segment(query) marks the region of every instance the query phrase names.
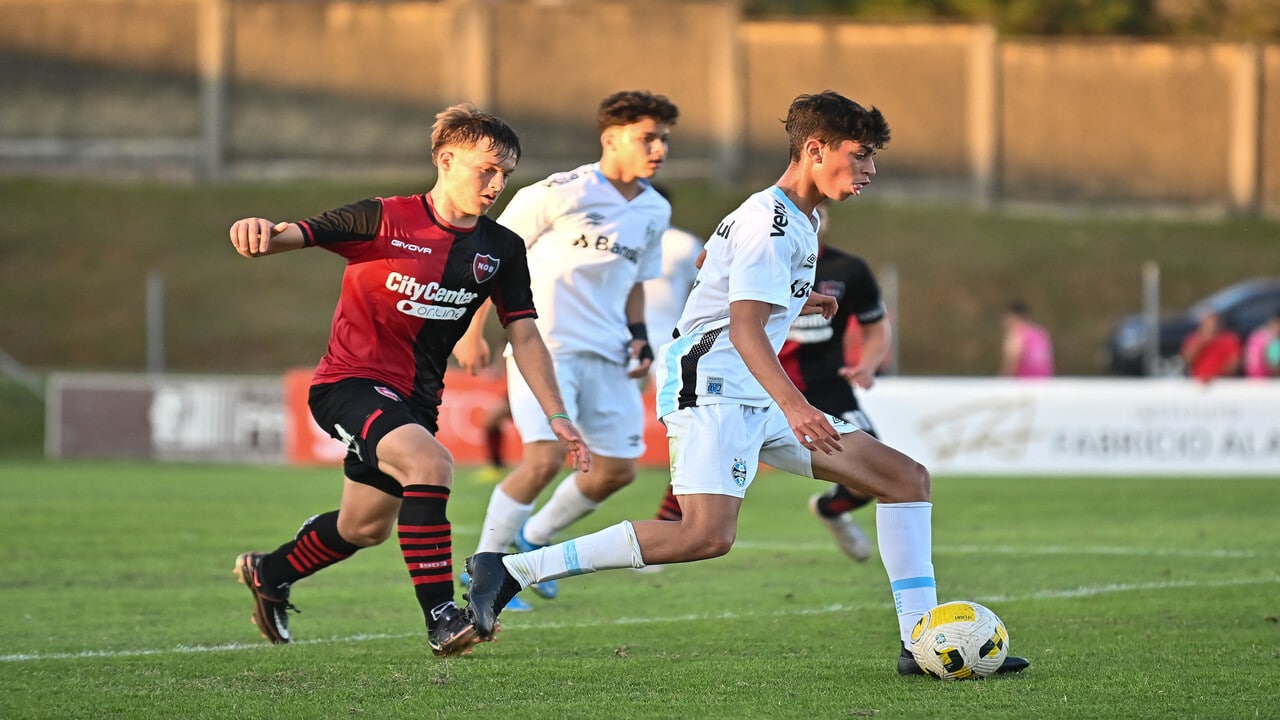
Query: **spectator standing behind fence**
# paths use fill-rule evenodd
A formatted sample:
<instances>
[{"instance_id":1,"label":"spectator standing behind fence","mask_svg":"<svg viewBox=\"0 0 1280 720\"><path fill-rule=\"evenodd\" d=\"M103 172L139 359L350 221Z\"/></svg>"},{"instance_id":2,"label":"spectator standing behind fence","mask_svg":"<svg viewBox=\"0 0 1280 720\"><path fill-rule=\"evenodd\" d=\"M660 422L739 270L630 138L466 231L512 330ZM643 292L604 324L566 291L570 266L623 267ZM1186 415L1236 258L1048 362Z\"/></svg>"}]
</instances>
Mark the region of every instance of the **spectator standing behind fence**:
<instances>
[{"instance_id":1,"label":"spectator standing behind fence","mask_svg":"<svg viewBox=\"0 0 1280 720\"><path fill-rule=\"evenodd\" d=\"M1000 375L1019 378L1041 378L1054 376L1054 365L1053 350L1050 335L1046 328L1030 320L1029 308L1025 302L1015 299L1007 308L1002 319L1004 334Z\"/></svg>"},{"instance_id":2,"label":"spectator standing behind fence","mask_svg":"<svg viewBox=\"0 0 1280 720\"><path fill-rule=\"evenodd\" d=\"M1248 336L1244 350L1244 373L1247 378L1273 378L1280 377L1280 311L1278 311Z\"/></svg>"},{"instance_id":3,"label":"spectator standing behind fence","mask_svg":"<svg viewBox=\"0 0 1280 720\"><path fill-rule=\"evenodd\" d=\"M1181 346L1180 355L1187 367L1190 376L1203 382L1208 382L1214 378L1237 375L1240 369L1241 355L1241 341L1237 334L1223 327L1221 315L1216 312L1207 312L1201 318L1198 327L1185 338Z\"/></svg>"}]
</instances>

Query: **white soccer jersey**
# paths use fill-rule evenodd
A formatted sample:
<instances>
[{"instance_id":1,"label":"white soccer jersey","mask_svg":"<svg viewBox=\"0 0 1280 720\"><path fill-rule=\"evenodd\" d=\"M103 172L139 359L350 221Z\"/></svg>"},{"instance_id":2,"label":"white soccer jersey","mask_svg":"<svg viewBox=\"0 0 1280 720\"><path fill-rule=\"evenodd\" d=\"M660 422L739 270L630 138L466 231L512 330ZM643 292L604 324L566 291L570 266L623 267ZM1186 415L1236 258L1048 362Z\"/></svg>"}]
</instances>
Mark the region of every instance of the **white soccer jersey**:
<instances>
[{"instance_id":1,"label":"white soccer jersey","mask_svg":"<svg viewBox=\"0 0 1280 720\"><path fill-rule=\"evenodd\" d=\"M662 252L662 276L644 282L646 323L652 345L656 348L672 339L672 330L676 325L697 275L696 259L703 246L702 240L688 231L672 227L664 233L661 240Z\"/></svg>"},{"instance_id":2,"label":"white soccer jersey","mask_svg":"<svg viewBox=\"0 0 1280 720\"><path fill-rule=\"evenodd\" d=\"M657 407L659 418L684 407L728 402L764 408L773 402L730 342L728 330L730 302L755 299L774 306L764 329L776 353L782 346L791 325L803 307L814 281L818 244L815 228L816 217L805 216L776 185L752 196L722 221L706 245L707 257L677 325L680 337L662 346L659 356Z\"/></svg>"},{"instance_id":3,"label":"white soccer jersey","mask_svg":"<svg viewBox=\"0 0 1280 720\"><path fill-rule=\"evenodd\" d=\"M593 353L620 364L626 363L630 338L625 312L626 300L634 284L662 275L661 236L669 227L671 208L667 200L646 183L641 193L628 202L593 163L555 175L518 191L497 221L520 235L525 241L539 330L552 354Z\"/></svg>"}]
</instances>

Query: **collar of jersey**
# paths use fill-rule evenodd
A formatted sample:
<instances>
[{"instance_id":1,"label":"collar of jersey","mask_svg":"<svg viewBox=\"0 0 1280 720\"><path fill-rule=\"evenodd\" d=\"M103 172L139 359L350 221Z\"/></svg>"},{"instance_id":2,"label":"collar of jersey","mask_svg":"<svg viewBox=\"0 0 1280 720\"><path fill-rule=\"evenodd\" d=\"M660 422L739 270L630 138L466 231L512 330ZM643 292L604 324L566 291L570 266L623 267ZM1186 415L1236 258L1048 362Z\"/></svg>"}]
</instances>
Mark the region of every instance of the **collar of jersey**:
<instances>
[{"instance_id":1,"label":"collar of jersey","mask_svg":"<svg viewBox=\"0 0 1280 720\"><path fill-rule=\"evenodd\" d=\"M805 213L799 210L797 206L790 199L777 185L773 185L768 189L795 214L801 217L806 217Z\"/></svg>"},{"instance_id":2,"label":"collar of jersey","mask_svg":"<svg viewBox=\"0 0 1280 720\"><path fill-rule=\"evenodd\" d=\"M648 189L651 185L647 179L639 178L642 188L641 193L637 194L635 198L628 200L614 187L608 178L600 171L598 162L591 164L592 171L600 182L608 184L613 191L617 194L619 198L628 203L632 202L637 199L643 194L644 190Z\"/></svg>"}]
</instances>

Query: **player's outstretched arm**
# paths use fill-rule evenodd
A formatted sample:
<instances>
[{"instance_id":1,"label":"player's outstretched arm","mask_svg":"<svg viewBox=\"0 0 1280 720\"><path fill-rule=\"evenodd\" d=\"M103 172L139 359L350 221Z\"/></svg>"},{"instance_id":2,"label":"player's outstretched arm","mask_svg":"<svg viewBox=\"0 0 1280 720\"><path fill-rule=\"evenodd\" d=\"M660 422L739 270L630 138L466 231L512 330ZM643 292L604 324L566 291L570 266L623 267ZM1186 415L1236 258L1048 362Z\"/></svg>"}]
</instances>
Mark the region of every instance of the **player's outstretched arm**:
<instances>
[{"instance_id":1,"label":"player's outstretched arm","mask_svg":"<svg viewBox=\"0 0 1280 720\"><path fill-rule=\"evenodd\" d=\"M302 248L305 244L303 233L296 224L287 222L276 223L264 218L246 218L237 221L232 225L229 232L231 243L238 253L246 257L254 258Z\"/></svg>"},{"instance_id":2,"label":"player's outstretched arm","mask_svg":"<svg viewBox=\"0 0 1280 720\"><path fill-rule=\"evenodd\" d=\"M738 300L730 304L729 336L732 343L742 358L748 369L784 413L794 433L803 446L812 451L819 451L829 454L842 450L839 434L832 425L826 414L812 407L787 376L781 365L764 329L773 306L766 302L751 300Z\"/></svg>"},{"instance_id":3,"label":"player's outstretched arm","mask_svg":"<svg viewBox=\"0 0 1280 720\"><path fill-rule=\"evenodd\" d=\"M565 412L565 408L556 380L553 362L533 319L521 318L508 323L506 330L515 363L525 381L546 414L552 430L568 448L574 467L584 473L589 471L591 466L591 456L579 431Z\"/></svg>"}]
</instances>

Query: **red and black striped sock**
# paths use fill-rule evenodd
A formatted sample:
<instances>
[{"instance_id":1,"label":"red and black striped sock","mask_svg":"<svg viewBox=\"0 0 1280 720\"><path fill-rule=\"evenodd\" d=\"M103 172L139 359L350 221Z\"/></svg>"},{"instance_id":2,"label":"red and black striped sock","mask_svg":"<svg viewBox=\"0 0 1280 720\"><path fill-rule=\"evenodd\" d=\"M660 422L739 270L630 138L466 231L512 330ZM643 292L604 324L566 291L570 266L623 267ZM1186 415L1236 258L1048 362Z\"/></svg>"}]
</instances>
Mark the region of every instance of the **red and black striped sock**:
<instances>
[{"instance_id":1,"label":"red and black striped sock","mask_svg":"<svg viewBox=\"0 0 1280 720\"><path fill-rule=\"evenodd\" d=\"M818 500L818 512L825 517L836 517L840 515L857 509L866 505L872 501L872 497L855 493L844 486L836 484Z\"/></svg>"},{"instance_id":2,"label":"red and black striped sock","mask_svg":"<svg viewBox=\"0 0 1280 720\"><path fill-rule=\"evenodd\" d=\"M360 548L342 538L338 532L337 526L338 510L314 516L307 520L299 530L294 540L284 544L264 558L262 566L263 584L269 587L287 587L298 581L351 556Z\"/></svg>"},{"instance_id":3,"label":"red and black striped sock","mask_svg":"<svg viewBox=\"0 0 1280 720\"><path fill-rule=\"evenodd\" d=\"M681 521L683 516L682 509L673 491L673 488L669 483L666 494L661 503L655 519L666 521Z\"/></svg>"},{"instance_id":4,"label":"red and black striped sock","mask_svg":"<svg viewBox=\"0 0 1280 720\"><path fill-rule=\"evenodd\" d=\"M432 609L446 602L452 602L454 597L452 555L451 526L445 514L450 491L447 487L423 485L405 486L399 518L398 535L404 560L429 627L434 623Z\"/></svg>"}]
</instances>

